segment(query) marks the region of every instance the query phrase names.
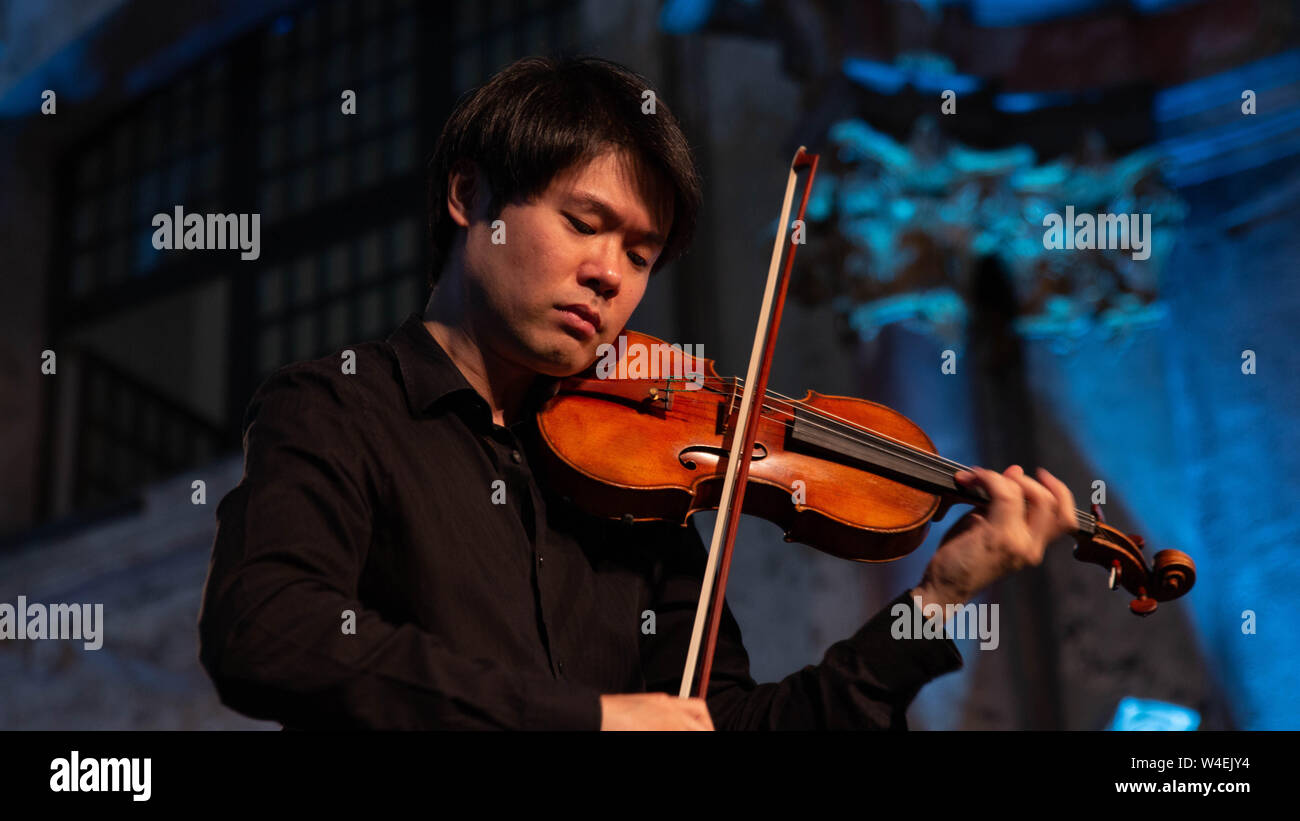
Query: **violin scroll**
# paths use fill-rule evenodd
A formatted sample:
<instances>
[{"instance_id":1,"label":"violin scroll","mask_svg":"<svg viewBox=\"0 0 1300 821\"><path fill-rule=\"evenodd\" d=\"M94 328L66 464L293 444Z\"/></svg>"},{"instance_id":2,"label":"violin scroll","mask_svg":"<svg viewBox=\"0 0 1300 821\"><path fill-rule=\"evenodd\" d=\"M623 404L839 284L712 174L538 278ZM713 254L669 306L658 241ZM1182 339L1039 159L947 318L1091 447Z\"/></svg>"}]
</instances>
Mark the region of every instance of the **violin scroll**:
<instances>
[{"instance_id":1,"label":"violin scroll","mask_svg":"<svg viewBox=\"0 0 1300 821\"><path fill-rule=\"evenodd\" d=\"M1194 585L1196 574L1195 563L1185 552L1171 549L1160 550L1154 557L1153 565L1148 567L1143 552L1144 539L1136 534L1126 535L1097 519L1093 533L1081 531L1076 534L1077 544L1074 555L1078 560L1099 565L1110 572L1110 588L1122 586L1136 597L1130 604L1130 610L1135 614L1144 616L1156 611L1158 602L1173 600L1186 594Z\"/></svg>"}]
</instances>

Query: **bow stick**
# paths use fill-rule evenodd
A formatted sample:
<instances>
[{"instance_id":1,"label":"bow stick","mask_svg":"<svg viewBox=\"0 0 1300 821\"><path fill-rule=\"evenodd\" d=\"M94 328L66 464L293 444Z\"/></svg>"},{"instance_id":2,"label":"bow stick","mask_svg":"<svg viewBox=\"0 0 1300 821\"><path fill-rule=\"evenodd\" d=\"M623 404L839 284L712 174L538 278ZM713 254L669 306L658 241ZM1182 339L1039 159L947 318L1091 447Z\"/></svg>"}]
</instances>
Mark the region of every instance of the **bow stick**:
<instances>
[{"instance_id":1,"label":"bow stick","mask_svg":"<svg viewBox=\"0 0 1300 821\"><path fill-rule=\"evenodd\" d=\"M696 696L706 698L723 604L730 562L744 497L753 448L761 413L753 413L754 398L764 396L797 243L793 236L790 240L784 266L780 265L798 171L807 167L808 172L796 219L803 220L819 158L800 145L791 164L750 361L737 416L717 518L712 538L679 696L689 697L707 614L708 629Z\"/></svg>"}]
</instances>

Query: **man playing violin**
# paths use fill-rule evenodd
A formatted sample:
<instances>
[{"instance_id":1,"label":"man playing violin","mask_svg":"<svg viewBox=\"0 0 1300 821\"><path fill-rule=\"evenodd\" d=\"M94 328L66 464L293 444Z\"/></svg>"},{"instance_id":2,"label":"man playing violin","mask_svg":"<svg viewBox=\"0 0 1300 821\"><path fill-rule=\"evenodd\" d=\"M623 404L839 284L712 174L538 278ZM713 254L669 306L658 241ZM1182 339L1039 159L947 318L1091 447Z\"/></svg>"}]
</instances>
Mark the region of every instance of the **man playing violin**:
<instances>
[{"instance_id":1,"label":"man playing violin","mask_svg":"<svg viewBox=\"0 0 1300 821\"><path fill-rule=\"evenodd\" d=\"M623 523L590 517L548 489L537 451L535 412L556 379L583 371L624 329L656 271L685 251L701 197L687 141L662 100L647 109L644 79L607 60L527 60L516 62L457 104L431 160L430 203L434 287L423 315L414 315L385 341L352 346L353 368L334 356L281 368L257 390L245 419L245 473L218 508L218 529L200 617L201 658L225 705L290 728L725 729L906 728L905 711L922 684L962 664L952 640L895 640L889 631L893 604L963 604L996 579L1043 560L1046 545L1076 526L1072 493L1047 472L973 470L957 478L988 493L991 503L951 527L920 580L814 664L771 684L752 680L738 624L724 608L707 700L676 698L707 552L694 526L658 522Z\"/></svg>"}]
</instances>

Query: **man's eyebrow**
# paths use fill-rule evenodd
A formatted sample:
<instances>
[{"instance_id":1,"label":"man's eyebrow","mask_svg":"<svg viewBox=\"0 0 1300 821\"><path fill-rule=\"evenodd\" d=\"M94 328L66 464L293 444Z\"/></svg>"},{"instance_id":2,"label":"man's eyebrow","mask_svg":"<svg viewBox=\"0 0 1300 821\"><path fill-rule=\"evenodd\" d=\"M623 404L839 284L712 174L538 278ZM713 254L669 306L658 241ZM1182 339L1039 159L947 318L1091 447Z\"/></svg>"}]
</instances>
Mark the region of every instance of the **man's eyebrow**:
<instances>
[{"instance_id":1,"label":"man's eyebrow","mask_svg":"<svg viewBox=\"0 0 1300 821\"><path fill-rule=\"evenodd\" d=\"M569 202L587 210L599 214L603 219L615 220L618 216L614 210L604 201L591 193L573 193L568 198ZM665 245L665 238L656 231L648 231L643 234L643 238L648 242L655 245Z\"/></svg>"}]
</instances>

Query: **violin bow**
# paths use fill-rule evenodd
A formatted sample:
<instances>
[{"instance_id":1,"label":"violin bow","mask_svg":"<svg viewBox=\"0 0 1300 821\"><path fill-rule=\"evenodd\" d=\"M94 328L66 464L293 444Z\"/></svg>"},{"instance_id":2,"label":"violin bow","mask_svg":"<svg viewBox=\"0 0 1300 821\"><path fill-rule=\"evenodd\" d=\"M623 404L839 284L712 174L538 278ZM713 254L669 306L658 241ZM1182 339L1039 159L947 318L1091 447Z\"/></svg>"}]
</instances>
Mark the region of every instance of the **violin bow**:
<instances>
[{"instance_id":1,"label":"violin bow","mask_svg":"<svg viewBox=\"0 0 1300 821\"><path fill-rule=\"evenodd\" d=\"M779 326L799 237L786 238L789 216L799 170L808 169L796 219L802 226L819 158L800 145L791 163L749 365L736 418L735 433L727 462L727 469L706 566L679 697L689 697L707 616L708 629L697 687L697 697L706 697L722 612L730 563L744 498L753 449L761 414L753 412L755 397L765 396ZM783 266L781 252L788 248Z\"/></svg>"}]
</instances>

